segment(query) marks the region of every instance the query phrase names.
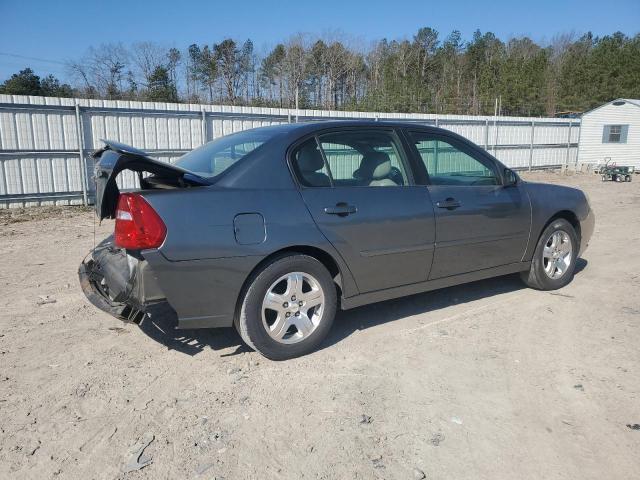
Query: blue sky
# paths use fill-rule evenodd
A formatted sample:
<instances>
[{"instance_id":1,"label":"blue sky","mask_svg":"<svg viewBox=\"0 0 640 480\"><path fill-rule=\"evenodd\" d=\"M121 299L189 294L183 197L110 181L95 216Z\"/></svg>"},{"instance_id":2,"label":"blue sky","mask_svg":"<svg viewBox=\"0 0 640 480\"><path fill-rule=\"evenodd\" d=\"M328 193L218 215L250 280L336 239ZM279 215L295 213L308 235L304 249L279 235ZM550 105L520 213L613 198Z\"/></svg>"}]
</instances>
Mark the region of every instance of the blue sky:
<instances>
[{"instance_id":1,"label":"blue sky","mask_svg":"<svg viewBox=\"0 0 640 480\"><path fill-rule=\"evenodd\" d=\"M52 73L64 79L66 75L65 60L80 57L90 45L113 42L129 43L148 40L183 49L191 43L214 43L228 36L241 40L251 37L259 52L297 32L316 34L341 33L364 45L370 41L384 37L392 39L410 38L420 26L432 26L444 36L457 28L467 40L476 29L495 32L500 38L527 35L539 42L549 41L555 34L592 31L597 35L608 34L618 30L630 35L640 32L640 0L591 0L469 1L370 0L362 1L335 0L305 1L253 1L249 0L196 2L168 0L142 1L131 0L85 1L0 0L0 81L25 66L31 66L38 74ZM5 54L36 58L41 60L25 59Z\"/></svg>"}]
</instances>

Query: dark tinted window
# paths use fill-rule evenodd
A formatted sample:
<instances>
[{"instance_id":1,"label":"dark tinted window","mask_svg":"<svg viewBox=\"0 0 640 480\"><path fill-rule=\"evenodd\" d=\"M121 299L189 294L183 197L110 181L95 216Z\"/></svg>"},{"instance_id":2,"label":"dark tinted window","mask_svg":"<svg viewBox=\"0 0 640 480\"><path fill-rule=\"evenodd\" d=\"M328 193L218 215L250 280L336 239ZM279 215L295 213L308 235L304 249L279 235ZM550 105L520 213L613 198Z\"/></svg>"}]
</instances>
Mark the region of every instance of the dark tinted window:
<instances>
[{"instance_id":1,"label":"dark tinted window","mask_svg":"<svg viewBox=\"0 0 640 480\"><path fill-rule=\"evenodd\" d=\"M434 185L498 185L499 181L490 162L483 158L464 151L465 149L454 142L450 142L426 133L412 132L411 136L429 175L430 183Z\"/></svg>"}]
</instances>

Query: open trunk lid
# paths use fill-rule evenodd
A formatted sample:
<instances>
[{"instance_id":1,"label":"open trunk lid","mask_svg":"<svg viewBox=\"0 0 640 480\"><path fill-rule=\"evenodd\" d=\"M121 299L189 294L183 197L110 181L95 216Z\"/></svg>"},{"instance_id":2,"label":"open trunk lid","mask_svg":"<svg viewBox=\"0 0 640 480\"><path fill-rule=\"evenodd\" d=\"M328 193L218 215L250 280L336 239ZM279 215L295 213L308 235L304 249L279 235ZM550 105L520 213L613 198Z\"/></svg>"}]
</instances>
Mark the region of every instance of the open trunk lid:
<instances>
[{"instance_id":1,"label":"open trunk lid","mask_svg":"<svg viewBox=\"0 0 640 480\"><path fill-rule=\"evenodd\" d=\"M96 151L93 156L96 160L94 175L96 191L95 204L96 213L100 220L107 218L114 218L118 200L119 190L116 180L117 175L124 170L130 170L136 172L142 189L160 189L185 188L210 185L207 180L193 173L174 165L151 158L145 152L124 144L108 140L102 140L105 144L104 148ZM151 176L143 176L144 172L148 172Z\"/></svg>"}]
</instances>

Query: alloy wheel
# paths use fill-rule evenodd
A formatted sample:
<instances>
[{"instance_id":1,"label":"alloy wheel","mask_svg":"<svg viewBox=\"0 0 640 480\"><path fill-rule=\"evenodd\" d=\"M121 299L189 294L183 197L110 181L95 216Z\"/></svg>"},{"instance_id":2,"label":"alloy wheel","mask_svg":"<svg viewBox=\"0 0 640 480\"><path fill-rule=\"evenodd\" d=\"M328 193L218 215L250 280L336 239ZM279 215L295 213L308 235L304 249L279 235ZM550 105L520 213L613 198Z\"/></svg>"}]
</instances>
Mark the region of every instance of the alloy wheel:
<instances>
[{"instance_id":1,"label":"alloy wheel","mask_svg":"<svg viewBox=\"0 0 640 480\"><path fill-rule=\"evenodd\" d=\"M323 290L316 278L306 272L291 272L277 279L269 288L264 297L261 308L263 325L271 338L280 343L291 344L302 341L314 332L322 320L325 299Z\"/></svg>"},{"instance_id":2,"label":"alloy wheel","mask_svg":"<svg viewBox=\"0 0 640 480\"><path fill-rule=\"evenodd\" d=\"M567 232L561 230L557 230L551 234L544 246L543 253L543 264L544 270L547 276L552 279L557 279L563 276L571 264L572 260L572 255L573 249L571 239Z\"/></svg>"}]
</instances>

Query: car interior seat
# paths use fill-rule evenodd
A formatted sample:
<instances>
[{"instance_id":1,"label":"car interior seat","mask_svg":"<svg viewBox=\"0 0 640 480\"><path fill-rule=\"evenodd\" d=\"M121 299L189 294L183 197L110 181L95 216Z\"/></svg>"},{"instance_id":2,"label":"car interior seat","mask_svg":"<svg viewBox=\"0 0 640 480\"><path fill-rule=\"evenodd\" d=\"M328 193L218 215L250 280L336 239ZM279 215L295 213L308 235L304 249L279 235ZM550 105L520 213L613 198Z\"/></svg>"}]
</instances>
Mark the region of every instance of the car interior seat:
<instances>
[{"instance_id":1,"label":"car interior seat","mask_svg":"<svg viewBox=\"0 0 640 480\"><path fill-rule=\"evenodd\" d=\"M363 156L359 169L354 173L364 185L373 186L399 186L396 182L390 178L392 167L389 155L383 152L372 151Z\"/></svg>"},{"instance_id":2,"label":"car interior seat","mask_svg":"<svg viewBox=\"0 0 640 480\"><path fill-rule=\"evenodd\" d=\"M330 186L331 182L329 176L320 171L324 166L324 160L321 153L316 145L312 143L308 143L299 150L297 156L297 165L304 182L309 186L315 186L319 187L324 186Z\"/></svg>"}]
</instances>

